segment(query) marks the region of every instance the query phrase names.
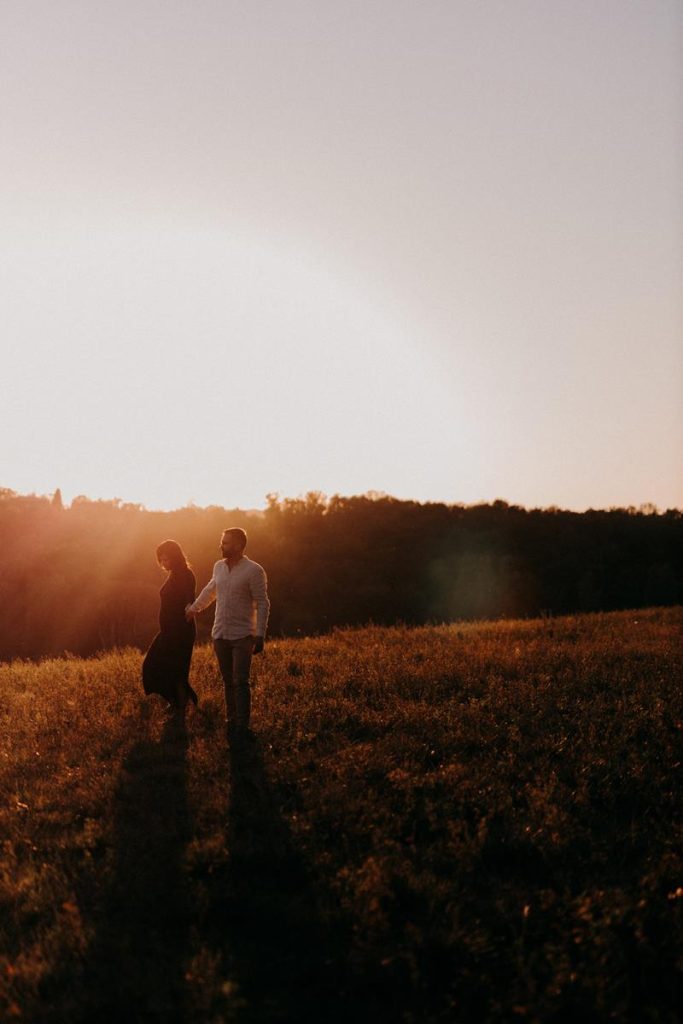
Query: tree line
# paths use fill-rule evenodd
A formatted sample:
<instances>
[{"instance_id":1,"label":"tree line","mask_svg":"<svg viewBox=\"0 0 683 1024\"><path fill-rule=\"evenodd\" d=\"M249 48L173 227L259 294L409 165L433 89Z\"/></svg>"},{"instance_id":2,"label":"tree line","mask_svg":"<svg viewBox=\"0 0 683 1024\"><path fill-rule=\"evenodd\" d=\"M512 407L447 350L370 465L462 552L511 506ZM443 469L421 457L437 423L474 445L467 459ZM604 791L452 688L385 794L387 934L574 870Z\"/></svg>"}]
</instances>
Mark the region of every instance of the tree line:
<instances>
[{"instance_id":1,"label":"tree line","mask_svg":"<svg viewBox=\"0 0 683 1024\"><path fill-rule=\"evenodd\" d=\"M530 510L501 501L468 506L404 501L381 495L285 498L269 494L265 512L192 506L170 512L150 511L139 505L78 497L65 509L58 492L51 498L0 490L0 659L70 653L85 655L119 645L147 646L157 629L158 591L164 577L154 558L156 546L167 537L177 540L188 554L200 588L209 579L224 527L243 526L249 534L248 554L266 567L272 604L270 636L316 635L342 626L526 617L683 603L683 511L675 509L660 513L653 507L573 512L554 508ZM200 616L200 638L209 635L212 612Z\"/></svg>"}]
</instances>

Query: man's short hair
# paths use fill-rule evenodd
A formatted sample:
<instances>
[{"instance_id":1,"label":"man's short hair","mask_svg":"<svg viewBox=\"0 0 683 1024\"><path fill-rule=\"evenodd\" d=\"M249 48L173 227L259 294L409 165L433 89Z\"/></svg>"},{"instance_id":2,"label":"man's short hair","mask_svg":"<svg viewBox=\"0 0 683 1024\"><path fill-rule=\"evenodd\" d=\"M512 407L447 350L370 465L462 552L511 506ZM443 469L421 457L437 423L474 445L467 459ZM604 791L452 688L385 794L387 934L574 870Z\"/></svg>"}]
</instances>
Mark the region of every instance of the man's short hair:
<instances>
[{"instance_id":1,"label":"man's short hair","mask_svg":"<svg viewBox=\"0 0 683 1024\"><path fill-rule=\"evenodd\" d=\"M238 527L228 528L224 530L222 536L229 535L240 541L242 549L243 551L247 543L247 534L244 529Z\"/></svg>"}]
</instances>

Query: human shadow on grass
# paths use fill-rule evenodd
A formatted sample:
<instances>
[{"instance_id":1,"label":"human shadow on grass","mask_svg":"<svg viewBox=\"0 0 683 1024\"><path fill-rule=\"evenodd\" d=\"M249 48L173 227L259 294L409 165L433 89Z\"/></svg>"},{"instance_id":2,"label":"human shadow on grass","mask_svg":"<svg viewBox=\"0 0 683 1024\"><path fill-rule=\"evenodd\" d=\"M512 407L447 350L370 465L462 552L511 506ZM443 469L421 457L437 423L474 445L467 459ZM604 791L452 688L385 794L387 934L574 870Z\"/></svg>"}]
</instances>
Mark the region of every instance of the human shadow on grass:
<instances>
[{"instance_id":1,"label":"human shadow on grass","mask_svg":"<svg viewBox=\"0 0 683 1024\"><path fill-rule=\"evenodd\" d=\"M222 936L223 970L238 991L235 1019L243 1024L315 1020L348 1021L347 931L330 905L328 897L298 848L281 808L284 795L269 781L259 741L253 740L243 745L232 745L229 752L230 791L226 827L228 862L221 876L213 876L211 906L205 928L211 935Z\"/></svg>"},{"instance_id":2,"label":"human shadow on grass","mask_svg":"<svg viewBox=\"0 0 683 1024\"><path fill-rule=\"evenodd\" d=\"M136 743L125 758L114 798L115 855L111 878L97 916L99 924L96 937L87 954L82 1020L115 1021L178 1022L186 1019L184 1000L184 966L187 956L191 910L181 862L191 829L186 790L187 734L182 726L167 722L159 743L147 740Z\"/></svg>"}]
</instances>

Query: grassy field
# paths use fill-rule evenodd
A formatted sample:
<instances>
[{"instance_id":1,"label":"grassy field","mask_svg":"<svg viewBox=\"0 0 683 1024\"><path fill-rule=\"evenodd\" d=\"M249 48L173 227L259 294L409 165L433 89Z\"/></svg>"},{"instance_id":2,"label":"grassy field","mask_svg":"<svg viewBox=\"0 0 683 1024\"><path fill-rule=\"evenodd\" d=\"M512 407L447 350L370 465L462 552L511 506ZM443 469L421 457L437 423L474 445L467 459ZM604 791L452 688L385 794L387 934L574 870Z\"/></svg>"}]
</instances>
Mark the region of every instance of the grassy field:
<instances>
[{"instance_id":1,"label":"grassy field","mask_svg":"<svg viewBox=\"0 0 683 1024\"><path fill-rule=\"evenodd\" d=\"M683 609L669 609L532 621L336 632L318 639L271 642L255 666L254 747L231 753L225 738L221 689L210 649L196 650L191 677L201 701L183 734L164 723L160 703L141 694L139 651L116 651L85 661L74 658L0 666L0 1019L32 1022L121 1021L263 1022L376 1020L414 1022L563 1021L677 1022L683 964L683 698L681 645Z\"/></svg>"}]
</instances>

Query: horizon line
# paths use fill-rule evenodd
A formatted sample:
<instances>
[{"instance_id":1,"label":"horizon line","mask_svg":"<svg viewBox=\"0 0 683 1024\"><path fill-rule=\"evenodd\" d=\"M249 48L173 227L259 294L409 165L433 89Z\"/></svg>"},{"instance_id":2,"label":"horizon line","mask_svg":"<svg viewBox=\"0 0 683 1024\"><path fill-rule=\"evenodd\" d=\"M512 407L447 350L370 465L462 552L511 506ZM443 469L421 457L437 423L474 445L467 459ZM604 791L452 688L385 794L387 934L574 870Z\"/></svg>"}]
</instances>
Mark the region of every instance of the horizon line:
<instances>
[{"instance_id":1,"label":"horizon line","mask_svg":"<svg viewBox=\"0 0 683 1024\"><path fill-rule=\"evenodd\" d=\"M84 494L75 495L69 502L63 500L60 487L50 493L22 493L10 488L0 486L0 500L33 499L60 505L65 512L80 504L98 504L149 513L173 514L187 510L202 511L214 509L251 515L264 515L272 503L299 502L314 499L328 511L330 505L335 499L344 500L366 499L371 502L387 501L399 504L411 504L423 507L438 506L455 509L472 509L484 507L534 512L566 513L580 515L596 512L637 514L647 516L662 516L672 513L683 515L683 509L676 506L661 510L654 502L647 501L626 506L614 505L607 507L588 506L582 509L563 507L554 504L529 506L509 501L501 497L482 499L472 502L453 502L435 499L423 500L397 497L386 492L372 489L358 494L342 494L338 492L328 495L315 489L295 496L282 495L278 492L268 492L265 496L266 505L262 508L234 506L230 507L218 504L199 505L191 499L184 505L173 508L151 508L140 502L128 501L118 497L107 498L103 497L94 498Z\"/></svg>"}]
</instances>

